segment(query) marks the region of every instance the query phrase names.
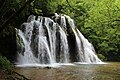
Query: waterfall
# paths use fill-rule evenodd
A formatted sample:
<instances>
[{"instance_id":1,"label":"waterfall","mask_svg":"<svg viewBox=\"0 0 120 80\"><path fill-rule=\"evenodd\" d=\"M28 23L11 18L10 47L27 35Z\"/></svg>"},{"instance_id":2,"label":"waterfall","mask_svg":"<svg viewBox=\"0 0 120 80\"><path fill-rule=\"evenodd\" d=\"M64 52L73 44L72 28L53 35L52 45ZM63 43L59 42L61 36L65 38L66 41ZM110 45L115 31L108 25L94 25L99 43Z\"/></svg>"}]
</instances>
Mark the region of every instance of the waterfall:
<instances>
[{"instance_id":1,"label":"waterfall","mask_svg":"<svg viewBox=\"0 0 120 80\"><path fill-rule=\"evenodd\" d=\"M67 37L65 33L59 25L60 32L59 30L60 34L60 41L61 39L60 46L61 46L60 49L60 59L61 57L60 62L67 63L69 62L69 50L68 46Z\"/></svg>"},{"instance_id":2,"label":"waterfall","mask_svg":"<svg viewBox=\"0 0 120 80\"><path fill-rule=\"evenodd\" d=\"M80 39L77 34L74 28L72 28L73 32L75 35L76 40L76 44L77 50L76 48L78 55L77 54L78 61L82 62L86 62L83 60L85 60L84 56L83 52L84 53L83 49L82 45L83 46ZM78 46L78 44L79 44L79 45Z\"/></svg>"},{"instance_id":3,"label":"waterfall","mask_svg":"<svg viewBox=\"0 0 120 80\"><path fill-rule=\"evenodd\" d=\"M89 63L98 63L102 61L97 57L94 48L91 43L87 40L77 28L74 23L73 19L66 15L59 15L55 13L55 16L52 18L45 17L39 16L36 17L36 16L31 15L26 22L22 24L20 29L16 29L17 43L17 50L18 54L17 59L17 64L23 65L28 64L50 64L57 64L64 63L64 64L76 62ZM74 46L71 46L72 45Z\"/></svg>"},{"instance_id":4,"label":"waterfall","mask_svg":"<svg viewBox=\"0 0 120 80\"><path fill-rule=\"evenodd\" d=\"M31 51L30 44L31 44L31 41L27 41L27 37L29 37L28 40L30 40L31 34L28 35L26 35L28 33L28 31L26 31L26 34L23 33L21 30L17 30L18 31L18 35L22 38L24 45L25 51L24 52L22 52L22 54L20 53L18 55L20 56L18 58L19 59L19 62L21 64L25 63L25 64L31 64L31 63L35 63L35 57L33 56L33 54L32 54L32 50ZM30 28L28 30L30 30ZM29 24L28 24L29 25ZM25 36L26 35L26 36Z\"/></svg>"}]
</instances>

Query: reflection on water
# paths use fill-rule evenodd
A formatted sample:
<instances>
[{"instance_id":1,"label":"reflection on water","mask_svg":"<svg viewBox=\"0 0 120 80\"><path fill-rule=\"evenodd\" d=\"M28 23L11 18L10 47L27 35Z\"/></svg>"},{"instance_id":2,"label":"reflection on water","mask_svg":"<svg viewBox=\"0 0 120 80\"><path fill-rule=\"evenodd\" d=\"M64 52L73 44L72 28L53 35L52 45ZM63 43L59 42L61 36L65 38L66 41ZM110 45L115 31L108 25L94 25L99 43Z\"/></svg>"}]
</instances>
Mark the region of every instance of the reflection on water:
<instances>
[{"instance_id":1,"label":"reflection on water","mask_svg":"<svg viewBox=\"0 0 120 80\"><path fill-rule=\"evenodd\" d=\"M83 64L72 66L65 66L57 68L53 68L49 69L45 68L16 68L16 71L23 75L32 80L120 80L120 62L113 62L115 63L101 64Z\"/></svg>"}]
</instances>

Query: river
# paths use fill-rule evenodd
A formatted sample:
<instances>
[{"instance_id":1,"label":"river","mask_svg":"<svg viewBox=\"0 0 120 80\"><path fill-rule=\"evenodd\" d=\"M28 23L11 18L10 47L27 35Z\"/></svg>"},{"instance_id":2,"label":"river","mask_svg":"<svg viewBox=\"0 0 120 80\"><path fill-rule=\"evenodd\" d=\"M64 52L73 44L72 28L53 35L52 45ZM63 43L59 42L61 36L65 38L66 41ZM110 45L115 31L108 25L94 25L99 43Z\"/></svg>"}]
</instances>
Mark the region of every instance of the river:
<instances>
[{"instance_id":1,"label":"river","mask_svg":"<svg viewBox=\"0 0 120 80\"><path fill-rule=\"evenodd\" d=\"M46 68L34 67L16 67L16 72L17 72L23 75L29 79L34 80L120 80L120 62L109 62L106 64L82 64L69 66L65 66L54 68L49 68L51 69Z\"/></svg>"}]
</instances>

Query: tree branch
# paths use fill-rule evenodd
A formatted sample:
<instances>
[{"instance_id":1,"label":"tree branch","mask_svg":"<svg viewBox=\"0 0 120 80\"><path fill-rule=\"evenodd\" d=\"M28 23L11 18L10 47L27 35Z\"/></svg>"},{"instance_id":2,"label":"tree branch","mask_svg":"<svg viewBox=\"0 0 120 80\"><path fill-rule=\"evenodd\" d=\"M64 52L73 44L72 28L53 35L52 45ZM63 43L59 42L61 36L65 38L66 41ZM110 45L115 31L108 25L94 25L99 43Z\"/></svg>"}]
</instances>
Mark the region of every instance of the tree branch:
<instances>
[{"instance_id":1,"label":"tree branch","mask_svg":"<svg viewBox=\"0 0 120 80\"><path fill-rule=\"evenodd\" d=\"M77 11L81 13L82 14L83 14L85 13L81 11L76 9L71 6L68 0L65 1L68 3L69 7L73 8L72 9Z\"/></svg>"},{"instance_id":2,"label":"tree branch","mask_svg":"<svg viewBox=\"0 0 120 80\"><path fill-rule=\"evenodd\" d=\"M69 7L70 7L75 10L70 4L68 0L65 1L68 3Z\"/></svg>"}]
</instances>

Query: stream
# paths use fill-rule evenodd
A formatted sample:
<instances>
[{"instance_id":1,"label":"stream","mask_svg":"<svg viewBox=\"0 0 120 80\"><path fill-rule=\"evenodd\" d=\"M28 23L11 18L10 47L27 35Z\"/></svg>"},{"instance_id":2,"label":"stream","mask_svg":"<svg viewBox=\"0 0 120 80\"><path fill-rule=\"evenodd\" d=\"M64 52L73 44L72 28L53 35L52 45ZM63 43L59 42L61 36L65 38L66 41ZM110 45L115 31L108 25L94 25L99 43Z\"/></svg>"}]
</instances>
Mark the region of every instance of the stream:
<instances>
[{"instance_id":1,"label":"stream","mask_svg":"<svg viewBox=\"0 0 120 80\"><path fill-rule=\"evenodd\" d=\"M107 62L107 64L79 64L68 66L67 65L65 66L66 65L59 67L54 68L50 68L48 69L49 68L35 67L16 67L16 72L17 72L23 75L29 79L34 80L120 80L120 62Z\"/></svg>"}]
</instances>

